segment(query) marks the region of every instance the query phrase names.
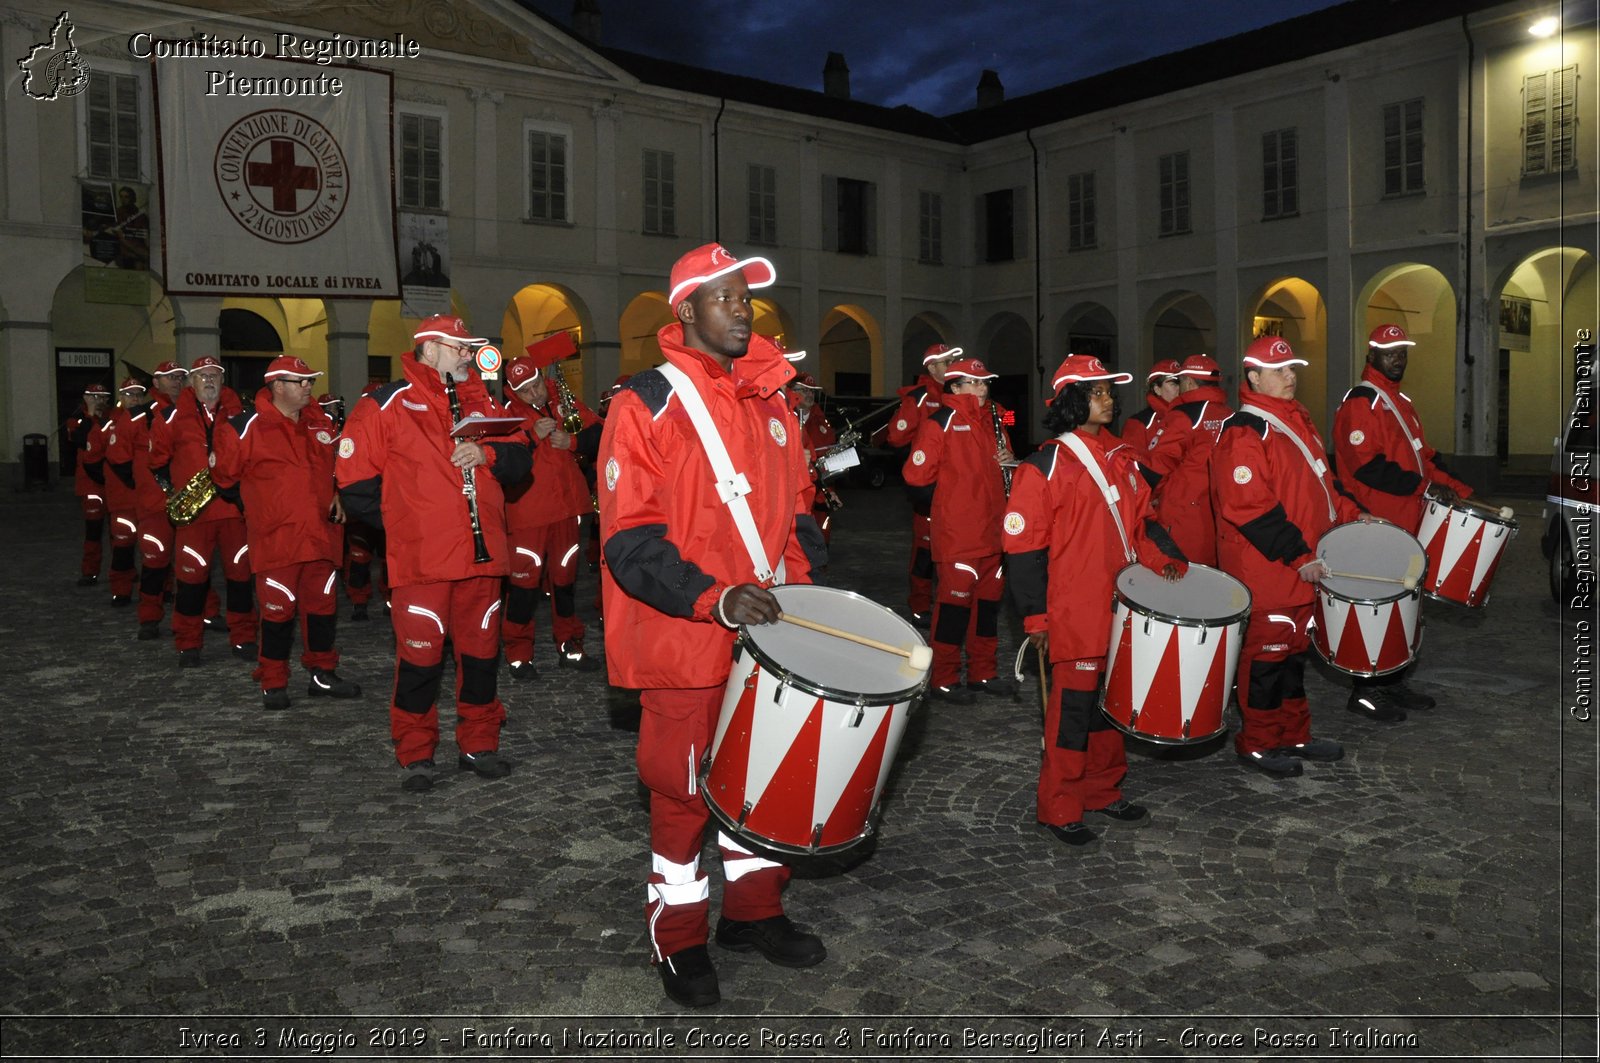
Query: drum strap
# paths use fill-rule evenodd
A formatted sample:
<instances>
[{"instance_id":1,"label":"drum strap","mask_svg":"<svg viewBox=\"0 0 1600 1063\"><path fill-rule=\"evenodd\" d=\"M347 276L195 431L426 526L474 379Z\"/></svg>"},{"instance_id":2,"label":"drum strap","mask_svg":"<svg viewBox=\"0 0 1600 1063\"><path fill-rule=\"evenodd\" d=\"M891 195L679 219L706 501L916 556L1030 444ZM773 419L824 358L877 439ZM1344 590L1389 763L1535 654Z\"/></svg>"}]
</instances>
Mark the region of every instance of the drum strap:
<instances>
[{"instance_id":1,"label":"drum strap","mask_svg":"<svg viewBox=\"0 0 1600 1063\"><path fill-rule=\"evenodd\" d=\"M1121 538L1125 556L1130 563L1137 560L1117 506L1120 494L1116 487L1109 483L1099 463L1094 457L1086 443L1072 430L1057 437L1074 455L1084 467L1101 492Z\"/></svg>"},{"instance_id":2,"label":"drum strap","mask_svg":"<svg viewBox=\"0 0 1600 1063\"><path fill-rule=\"evenodd\" d=\"M1313 455L1306 443L1279 418L1265 409L1247 403L1241 406L1240 411L1258 417L1287 436L1298 449L1314 473L1325 494L1330 522L1337 523L1337 511L1332 493L1327 483L1327 465Z\"/></svg>"},{"instance_id":3,"label":"drum strap","mask_svg":"<svg viewBox=\"0 0 1600 1063\"><path fill-rule=\"evenodd\" d=\"M1374 385L1374 391L1377 396L1391 412L1399 424L1411 447L1411 452L1419 473L1423 478L1425 482L1428 478L1421 454L1421 442L1414 436L1401 413L1390 397Z\"/></svg>"},{"instance_id":4,"label":"drum strap","mask_svg":"<svg viewBox=\"0 0 1600 1063\"><path fill-rule=\"evenodd\" d=\"M725 444L702 398L688 375L669 362L656 368L672 385L699 438L713 472L716 489L723 503L728 506L731 517L749 555L758 582L764 584L784 582L784 563L781 556L776 572L769 564L746 496L752 489L745 475L735 470Z\"/></svg>"}]
</instances>

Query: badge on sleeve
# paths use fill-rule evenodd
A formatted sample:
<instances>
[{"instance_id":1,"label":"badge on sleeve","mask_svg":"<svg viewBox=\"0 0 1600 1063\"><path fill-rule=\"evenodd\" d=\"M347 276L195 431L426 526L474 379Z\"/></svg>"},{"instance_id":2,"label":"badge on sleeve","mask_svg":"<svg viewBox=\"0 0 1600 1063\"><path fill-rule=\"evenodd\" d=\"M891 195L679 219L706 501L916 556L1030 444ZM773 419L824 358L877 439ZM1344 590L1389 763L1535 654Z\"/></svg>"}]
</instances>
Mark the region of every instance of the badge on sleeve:
<instances>
[{"instance_id":1,"label":"badge on sleeve","mask_svg":"<svg viewBox=\"0 0 1600 1063\"><path fill-rule=\"evenodd\" d=\"M769 419L769 432L776 443L780 446L786 445L787 439L787 435L785 427L781 421L775 417Z\"/></svg>"},{"instance_id":2,"label":"badge on sleeve","mask_svg":"<svg viewBox=\"0 0 1600 1063\"><path fill-rule=\"evenodd\" d=\"M317 431L316 438L319 443L325 444L331 444L333 438L331 434L325 430Z\"/></svg>"},{"instance_id":3,"label":"badge on sleeve","mask_svg":"<svg viewBox=\"0 0 1600 1063\"><path fill-rule=\"evenodd\" d=\"M356 449L355 441L349 437L345 437L339 442L338 454L340 458L345 459L352 457Z\"/></svg>"},{"instance_id":4,"label":"badge on sleeve","mask_svg":"<svg viewBox=\"0 0 1600 1063\"><path fill-rule=\"evenodd\" d=\"M911 460L914 465L919 466L924 465L927 459L926 454L920 449L913 451L911 456Z\"/></svg>"},{"instance_id":5,"label":"badge on sleeve","mask_svg":"<svg viewBox=\"0 0 1600 1063\"><path fill-rule=\"evenodd\" d=\"M605 468L605 478L606 486L608 491L614 492L619 477L620 469L616 458L612 457L607 462Z\"/></svg>"},{"instance_id":6,"label":"badge on sleeve","mask_svg":"<svg viewBox=\"0 0 1600 1063\"><path fill-rule=\"evenodd\" d=\"M1365 435L1363 431L1359 429L1355 429L1350 432L1348 439L1350 444L1358 446L1363 443L1365 439Z\"/></svg>"},{"instance_id":7,"label":"badge on sleeve","mask_svg":"<svg viewBox=\"0 0 1600 1063\"><path fill-rule=\"evenodd\" d=\"M1248 466L1240 465L1233 470L1233 478L1235 482L1242 485L1250 482L1253 477L1253 472Z\"/></svg>"},{"instance_id":8,"label":"badge on sleeve","mask_svg":"<svg viewBox=\"0 0 1600 1063\"><path fill-rule=\"evenodd\" d=\"M897 420L896 425L897 430L904 431L908 428L908 423L906 419L901 418Z\"/></svg>"},{"instance_id":9,"label":"badge on sleeve","mask_svg":"<svg viewBox=\"0 0 1600 1063\"><path fill-rule=\"evenodd\" d=\"M1011 535L1018 535L1026 528L1025 518L1019 513L1012 510L1005 515L1003 525L1005 532Z\"/></svg>"}]
</instances>

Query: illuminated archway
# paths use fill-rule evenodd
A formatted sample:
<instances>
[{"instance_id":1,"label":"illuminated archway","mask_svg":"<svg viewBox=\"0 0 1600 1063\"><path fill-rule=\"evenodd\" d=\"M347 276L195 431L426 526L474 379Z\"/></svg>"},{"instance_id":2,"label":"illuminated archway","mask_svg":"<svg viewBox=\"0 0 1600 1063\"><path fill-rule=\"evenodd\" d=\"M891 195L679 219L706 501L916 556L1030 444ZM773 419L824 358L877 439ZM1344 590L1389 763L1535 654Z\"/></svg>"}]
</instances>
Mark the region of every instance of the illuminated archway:
<instances>
[{"instance_id":1,"label":"illuminated archway","mask_svg":"<svg viewBox=\"0 0 1600 1063\"><path fill-rule=\"evenodd\" d=\"M592 334L586 309L575 294L563 286L540 283L525 286L513 295L505 310L500 331L503 352L507 361L524 354L527 346L562 331L569 332L578 347L579 355L559 363L560 371L571 391L581 397L587 394L585 371L592 359L584 350L584 337Z\"/></svg>"},{"instance_id":2,"label":"illuminated archway","mask_svg":"<svg viewBox=\"0 0 1600 1063\"><path fill-rule=\"evenodd\" d=\"M413 336L421 318L403 316L403 302L397 299L375 300L369 313L367 322L369 381L385 381L399 379L401 372L400 356L413 350ZM484 328L483 324L474 322L452 290L450 312L462 317L471 329ZM486 330L477 334L486 335Z\"/></svg>"},{"instance_id":3,"label":"illuminated archway","mask_svg":"<svg viewBox=\"0 0 1600 1063\"><path fill-rule=\"evenodd\" d=\"M1541 470L1547 466L1551 439L1563 434L1574 382L1571 350L1576 328L1594 328L1600 308L1597 304L1596 260L1589 252L1573 247L1549 247L1526 255L1502 276L1498 304L1499 357L1498 420L1495 433L1496 452L1502 464Z\"/></svg>"},{"instance_id":4,"label":"illuminated archway","mask_svg":"<svg viewBox=\"0 0 1600 1063\"><path fill-rule=\"evenodd\" d=\"M1422 422L1425 437L1435 449L1449 453L1455 447L1457 307L1454 291L1446 278L1434 267L1417 263L1399 263L1376 273L1361 290L1357 303L1360 311L1351 325L1355 333L1349 358L1351 381L1359 380L1365 368L1368 334L1379 324L1397 324L1417 343L1409 351L1407 371L1401 387L1413 403Z\"/></svg>"},{"instance_id":5,"label":"illuminated archway","mask_svg":"<svg viewBox=\"0 0 1600 1063\"><path fill-rule=\"evenodd\" d=\"M1310 412L1320 431L1326 432L1331 423L1332 408L1327 390L1328 366L1326 305L1318 288L1301 278L1289 277L1273 281L1262 290L1250 308L1252 340L1267 335L1284 338L1309 365L1297 368L1298 385L1296 397ZM1223 352L1217 359L1225 370L1225 383L1231 391L1239 380L1240 353ZM1342 396L1332 396L1334 407Z\"/></svg>"},{"instance_id":6,"label":"illuminated archway","mask_svg":"<svg viewBox=\"0 0 1600 1063\"><path fill-rule=\"evenodd\" d=\"M635 297L622 312L619 321L620 350L619 373L631 375L646 370L664 362L657 336L659 330L675 320L664 293L657 291L645 291Z\"/></svg>"},{"instance_id":7,"label":"illuminated archway","mask_svg":"<svg viewBox=\"0 0 1600 1063\"><path fill-rule=\"evenodd\" d=\"M862 307L850 304L841 304L829 310L822 320L818 357L818 381L829 395L875 395L882 384L878 371L882 341L881 330L875 319Z\"/></svg>"}]
</instances>

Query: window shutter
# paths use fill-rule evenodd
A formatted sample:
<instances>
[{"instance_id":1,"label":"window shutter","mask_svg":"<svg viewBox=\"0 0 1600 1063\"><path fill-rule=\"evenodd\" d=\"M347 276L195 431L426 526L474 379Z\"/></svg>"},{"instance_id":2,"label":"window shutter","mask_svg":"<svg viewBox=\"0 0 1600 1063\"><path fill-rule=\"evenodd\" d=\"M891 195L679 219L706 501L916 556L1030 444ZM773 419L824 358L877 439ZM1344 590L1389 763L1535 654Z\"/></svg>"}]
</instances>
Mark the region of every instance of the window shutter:
<instances>
[{"instance_id":1,"label":"window shutter","mask_svg":"<svg viewBox=\"0 0 1600 1063\"><path fill-rule=\"evenodd\" d=\"M1546 144L1547 139L1546 116L1548 101L1547 74L1542 73L1526 76L1524 82L1524 154L1523 173L1536 174L1545 172Z\"/></svg>"}]
</instances>

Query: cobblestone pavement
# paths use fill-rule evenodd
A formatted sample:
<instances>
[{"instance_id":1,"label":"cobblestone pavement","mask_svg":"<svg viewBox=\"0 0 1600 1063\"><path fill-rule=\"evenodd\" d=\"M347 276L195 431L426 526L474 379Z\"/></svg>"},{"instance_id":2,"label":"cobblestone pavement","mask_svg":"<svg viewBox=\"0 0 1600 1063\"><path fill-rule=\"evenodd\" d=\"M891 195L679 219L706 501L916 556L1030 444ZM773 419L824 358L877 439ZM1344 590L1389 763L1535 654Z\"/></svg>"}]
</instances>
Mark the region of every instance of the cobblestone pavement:
<instances>
[{"instance_id":1,"label":"cobblestone pavement","mask_svg":"<svg viewBox=\"0 0 1600 1063\"><path fill-rule=\"evenodd\" d=\"M245 667L212 638L203 668L179 673L170 642L136 643L132 611L110 609L105 588L75 589L76 510L61 493L15 496L0 520L9 565L0 574L6 750L1 986L6 1056L358 1054L1004 1056L1595 1055L1596 725L1570 715L1561 684L1581 631L1551 604L1538 549L1538 501L1515 500L1522 525L1483 611L1429 603L1419 686L1442 704L1399 725L1375 725L1343 712L1345 681L1322 668L1308 677L1317 733L1346 743L1347 758L1283 783L1246 771L1226 746L1131 750L1128 795L1153 807L1149 829L1113 831L1095 853L1072 852L1034 826L1039 698L1031 676L1017 700L918 710L901 748L878 837L842 856L804 861L788 894L791 915L825 935L829 959L801 972L715 949L725 997L719 1009L689 1015L665 1000L648 958L642 915L647 823L632 763L638 703L597 676L558 670L548 641L539 650L540 683L502 687L510 710L502 745L518 767L500 782L449 772L428 795L402 794L386 734L392 652L388 622L340 623L341 673L367 688L354 703L307 699L296 680L291 711L265 715ZM846 492L829 580L898 607L903 600L904 499L893 490ZM1001 654L1017 647L1018 624L1006 619Z\"/></svg>"}]
</instances>

